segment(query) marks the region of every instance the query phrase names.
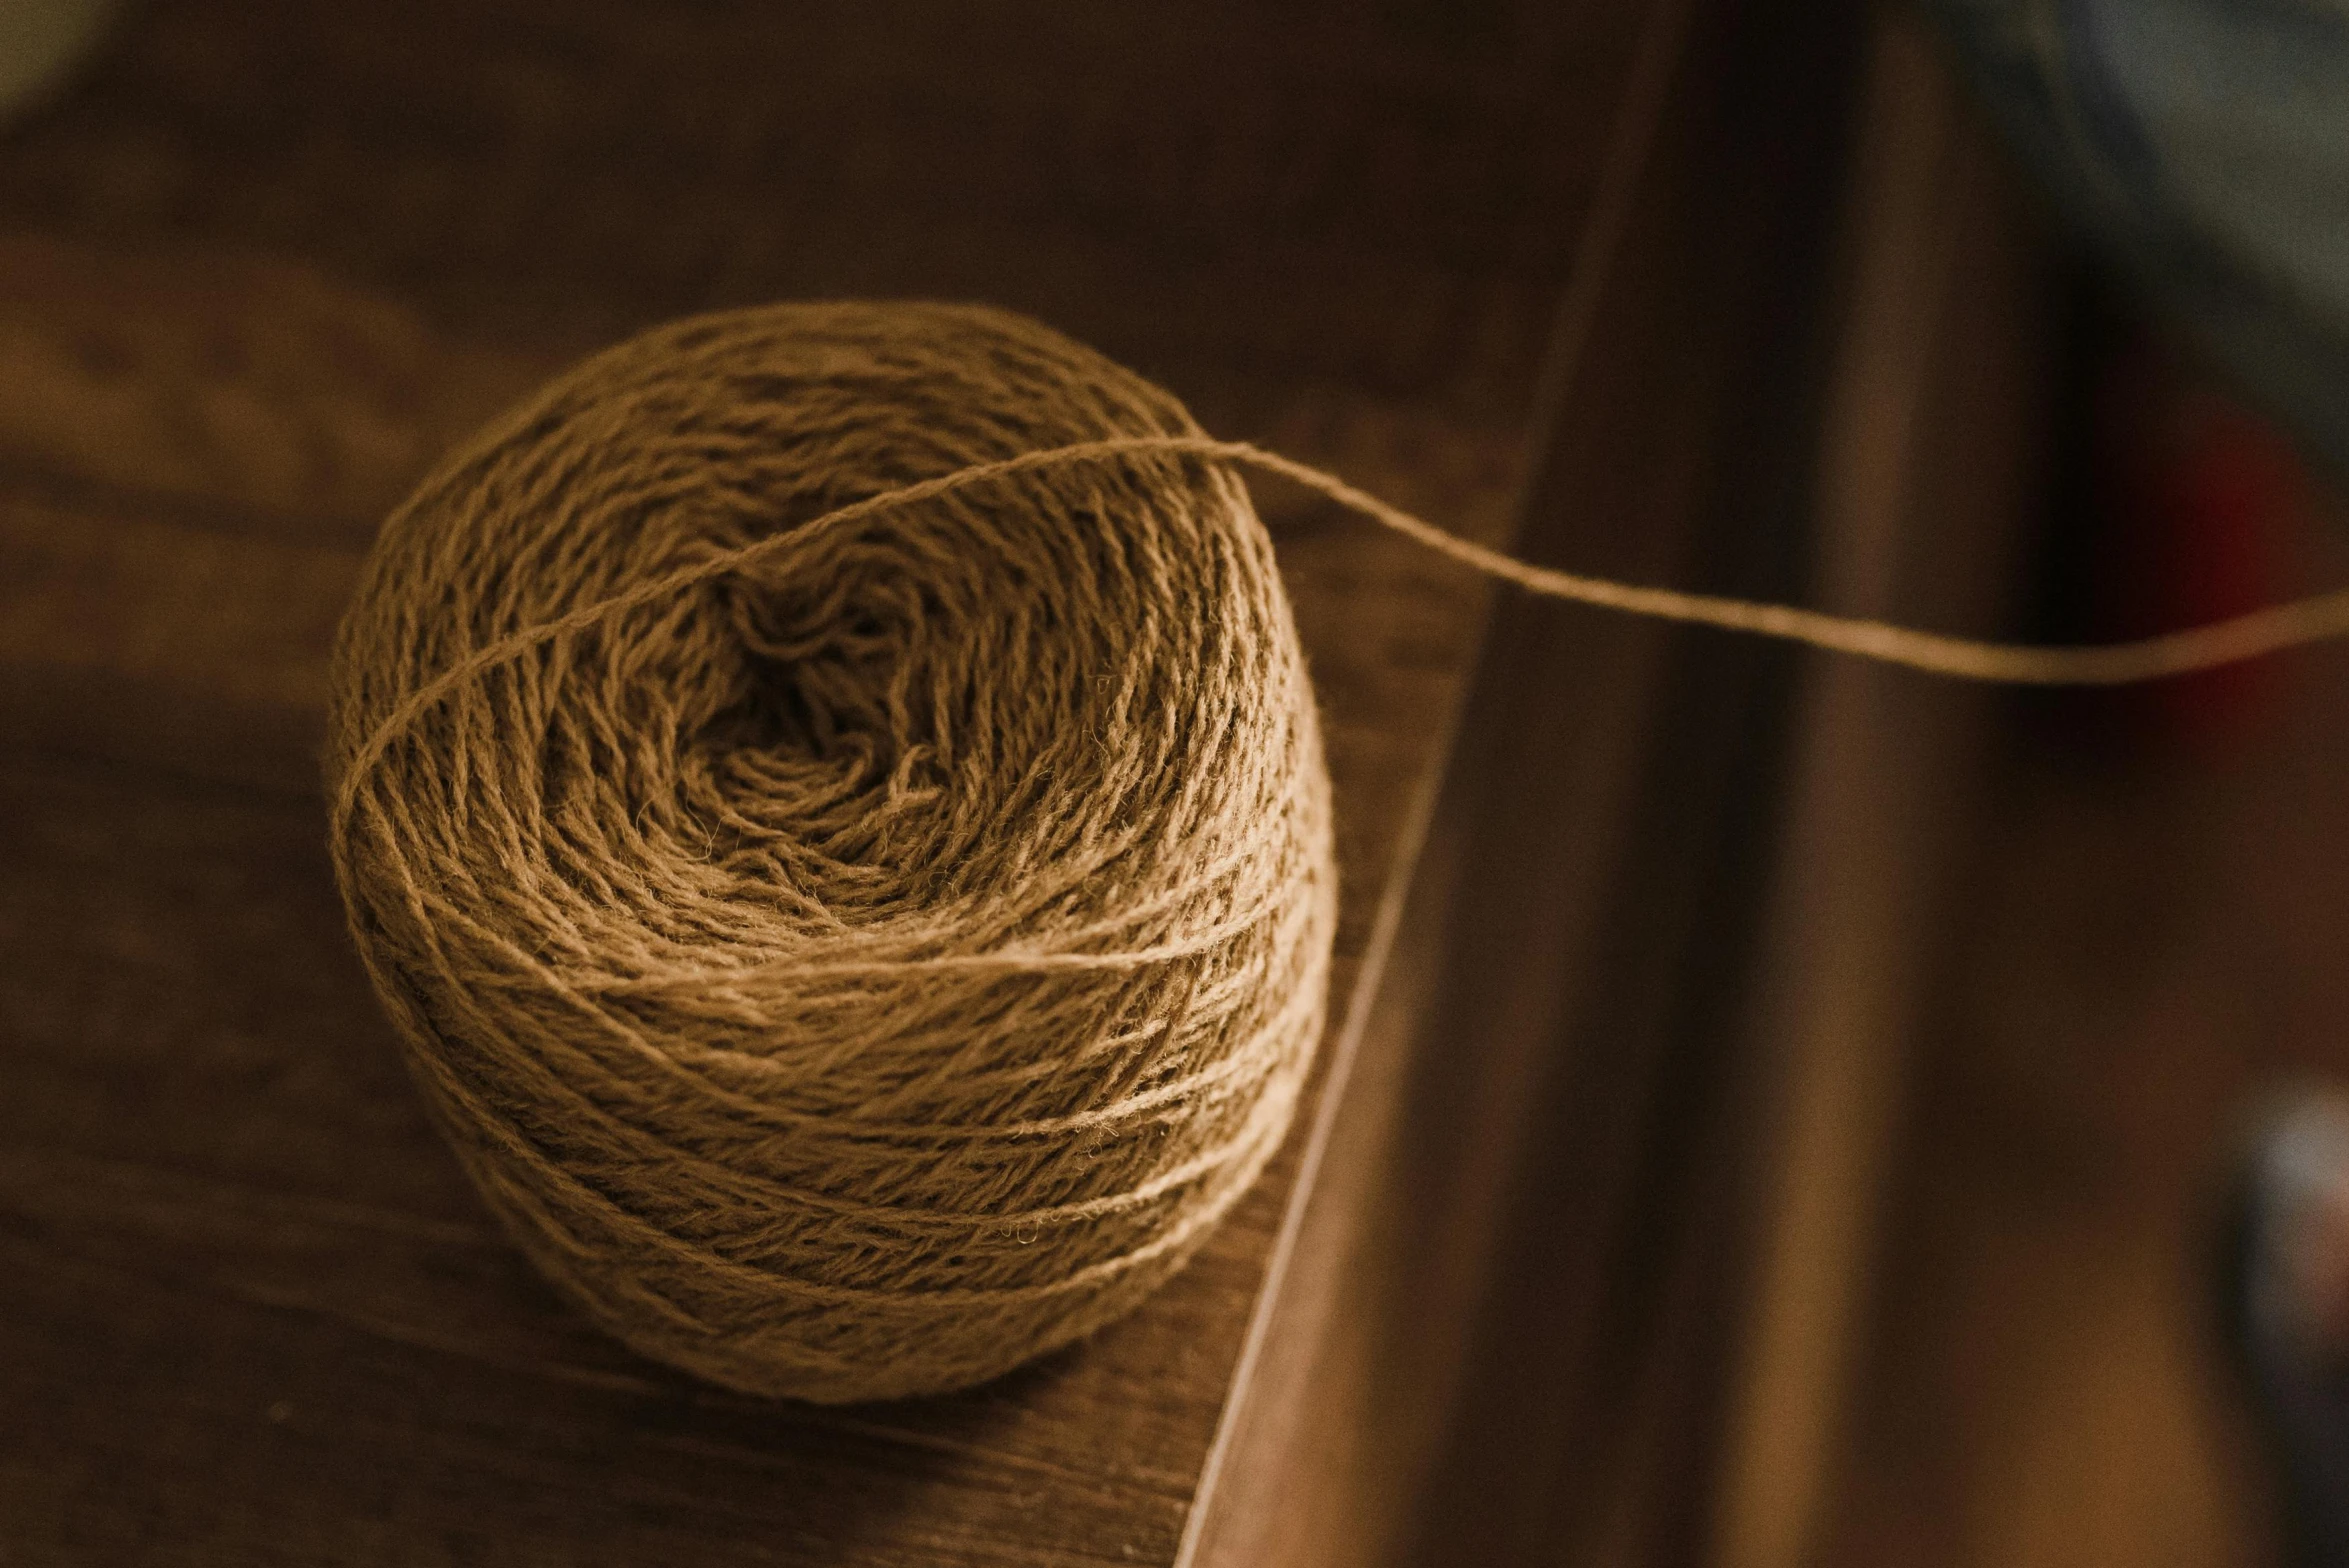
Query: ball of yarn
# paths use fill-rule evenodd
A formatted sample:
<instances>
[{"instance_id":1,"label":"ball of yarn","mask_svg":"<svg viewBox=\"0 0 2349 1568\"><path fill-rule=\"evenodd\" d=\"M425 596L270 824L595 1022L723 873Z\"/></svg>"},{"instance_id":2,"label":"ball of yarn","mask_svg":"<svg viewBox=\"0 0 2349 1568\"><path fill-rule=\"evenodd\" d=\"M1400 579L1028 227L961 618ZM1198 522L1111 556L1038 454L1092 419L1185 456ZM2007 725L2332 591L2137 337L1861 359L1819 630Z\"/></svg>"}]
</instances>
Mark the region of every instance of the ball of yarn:
<instances>
[{"instance_id":1,"label":"ball of yarn","mask_svg":"<svg viewBox=\"0 0 2349 1568\"><path fill-rule=\"evenodd\" d=\"M384 526L338 638L328 764L338 874L355 939L430 1105L485 1199L540 1269L596 1322L638 1351L739 1390L835 1402L936 1392L985 1380L1123 1314L1185 1262L1282 1141L1322 1022L1335 908L1328 788L1311 691L1269 540L1233 472L1199 455L1121 452L892 493L1047 448L1200 430L1167 392L1022 317L966 306L846 304L772 307L670 324L581 364L444 463Z\"/></svg>"}]
</instances>

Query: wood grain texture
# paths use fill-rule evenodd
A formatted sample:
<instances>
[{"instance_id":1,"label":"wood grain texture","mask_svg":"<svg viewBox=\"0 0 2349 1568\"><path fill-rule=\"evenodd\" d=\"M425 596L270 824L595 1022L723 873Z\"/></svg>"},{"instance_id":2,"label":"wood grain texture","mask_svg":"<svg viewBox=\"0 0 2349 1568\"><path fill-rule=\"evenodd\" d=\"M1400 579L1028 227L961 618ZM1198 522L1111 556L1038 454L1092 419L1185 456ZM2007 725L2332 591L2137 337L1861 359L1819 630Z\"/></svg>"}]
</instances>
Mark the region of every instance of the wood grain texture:
<instances>
[{"instance_id":1,"label":"wood grain texture","mask_svg":"<svg viewBox=\"0 0 2349 1568\"><path fill-rule=\"evenodd\" d=\"M577 351L668 314L751 299L842 293L972 295L1027 309L1170 382L1218 432L1265 440L1471 533L1498 533L1523 464L1536 358L1638 15L1542 8L1015 7L975 20L915 5L743 9L441 0L325 7L160 0L138 10L74 92L0 141L0 1540L10 1563L1163 1563L1174 1554L1294 1166L1291 1152L1173 1288L1099 1339L965 1398L836 1413L731 1398L636 1361L575 1321L499 1240L422 1116L344 937L324 854L314 766L326 641L374 521L460 432ZM1365 996L1358 971L1472 644L1484 593L1454 570L1277 492L1265 498L1325 706L1345 883L1339 994Z\"/></svg>"},{"instance_id":2,"label":"wood grain texture","mask_svg":"<svg viewBox=\"0 0 2349 1568\"><path fill-rule=\"evenodd\" d=\"M1221 1476L1192 1537L1199 1564L1685 1563L1707 1550L1709 1481L1740 1309L1759 1075L1738 1041L1753 928L1770 880L1778 775L1799 661L1781 648L1668 632L1504 598L1490 623L1419 868L1327 1139L1324 1174L1297 1211L1293 1259L1263 1312L1260 1366L1228 1418ZM1832 302L1842 282L1833 244L1857 34L1844 7L1650 7L1641 58L1614 149L1626 177L1619 219L1585 231L1594 264L1560 312L1550 415L1517 546L1531 558L1772 598L1801 592Z\"/></svg>"},{"instance_id":3,"label":"wood grain texture","mask_svg":"<svg viewBox=\"0 0 2349 1568\"><path fill-rule=\"evenodd\" d=\"M1775 1063L1758 1184L1759 1236L1733 1410L1725 1435L1716 1560L1725 1568L1796 1568L1816 1561L1838 1502L1832 1479L1868 1322L1884 1194L1907 1116L1911 1046L1930 1010L1942 917L1967 849L1981 835L1994 693L1847 660L1819 667L1799 710L1778 879L1760 943L1760 983L1747 1027L1755 1050ZM1853 256L1824 431L1816 603L1898 623L1997 630L2020 619L2022 541L2050 427L2049 278L2043 244L1989 138L1942 67L1923 22L1900 12L1879 14L1872 29L1846 243Z\"/></svg>"}]
</instances>

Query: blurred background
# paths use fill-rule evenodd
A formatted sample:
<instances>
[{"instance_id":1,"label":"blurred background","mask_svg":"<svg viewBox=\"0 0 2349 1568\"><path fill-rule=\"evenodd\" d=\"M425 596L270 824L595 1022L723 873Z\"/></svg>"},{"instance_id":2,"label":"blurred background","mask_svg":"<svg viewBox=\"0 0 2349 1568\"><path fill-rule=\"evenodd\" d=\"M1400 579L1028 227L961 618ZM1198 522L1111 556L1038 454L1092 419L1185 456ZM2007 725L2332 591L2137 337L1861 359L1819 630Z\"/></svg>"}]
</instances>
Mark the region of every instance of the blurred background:
<instances>
[{"instance_id":1,"label":"blurred background","mask_svg":"<svg viewBox=\"0 0 2349 1568\"><path fill-rule=\"evenodd\" d=\"M101 1228L38 1150L133 1157L471 1223L392 1071L316 1055L344 1004L195 984L332 915L306 848L267 854L122 827L188 781L284 808L284 843L307 845L326 641L374 525L431 459L578 354L674 315L784 297L977 297L1032 312L1175 388L1209 427L1331 468L1452 530L1584 569L2054 643L2130 638L2254 609L2349 580L2342 381L2349 15L2322 0L2260 5L1515 4L1515 0L730 5L649 0L0 0L0 1171L13 1244L28 1250L1 1302L0 1555L11 1561L255 1561L278 1510L310 1520L293 1561L555 1561L568 1537L539 1503L405 1500L382 1453L522 1442L514 1408L264 1463L220 1433L234 1400L276 1410L197 1351L140 1360L172 1334L134 1272L67 1291L24 1282L50 1267L43 1226ZM1144 1328L1203 1392L1145 1433L1052 1441L1159 1454L1133 1505L1101 1494L1048 1550L1031 1516L1001 1537L899 1537L849 1488L795 1538L735 1538L792 1560L2016 1565L2279 1562L2309 1552L2227 1249L2262 1107L2349 1076L2349 654L2321 647L2127 692L1956 692L1914 677L1711 638L1592 622L1463 582L1305 498L1266 493L1332 723L1355 900L1347 951L1363 961L1330 1111L1268 1195L1227 1277L1237 1307ZM279 910L234 954L86 892L160 876L152 908ZM725 1531L715 1492L630 1502L629 1526ZM270 1118L349 1100L337 1146L287 1153ZM122 1076L209 1062L200 1119ZM630 1405L561 1462L587 1492L609 1435L673 1416ZM806 1478L740 1485L787 1518L818 1507ZM982 1431L960 1409L905 1418L936 1450ZM176 1219L186 1271L247 1268ZM238 1473L239 1510L201 1500L209 1475Z\"/></svg>"}]
</instances>

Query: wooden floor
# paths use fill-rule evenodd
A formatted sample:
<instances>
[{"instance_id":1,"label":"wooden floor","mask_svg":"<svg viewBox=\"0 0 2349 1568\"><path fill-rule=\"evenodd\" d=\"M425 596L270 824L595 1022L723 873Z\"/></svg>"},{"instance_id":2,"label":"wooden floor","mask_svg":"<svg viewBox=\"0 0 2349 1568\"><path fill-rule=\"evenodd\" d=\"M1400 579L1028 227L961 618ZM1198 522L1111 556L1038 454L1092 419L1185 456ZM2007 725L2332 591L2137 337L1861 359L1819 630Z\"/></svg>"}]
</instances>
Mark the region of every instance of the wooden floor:
<instances>
[{"instance_id":1,"label":"wooden floor","mask_svg":"<svg viewBox=\"0 0 2349 1568\"><path fill-rule=\"evenodd\" d=\"M2057 724L2028 702L2004 710L1987 823L1942 921L1943 947L1878 1259L1875 1325L1832 1508L1828 1563L2020 1568L2261 1563L2271 1556L2269 1496L2211 1334L2210 1254L2217 1189L2239 1118L2262 1091L2310 1074L2349 1083L2349 650L2334 646L2291 658L2237 730L2197 746L2078 744L2075 707ZM2280 591L2349 580L2349 515L2336 508Z\"/></svg>"}]
</instances>

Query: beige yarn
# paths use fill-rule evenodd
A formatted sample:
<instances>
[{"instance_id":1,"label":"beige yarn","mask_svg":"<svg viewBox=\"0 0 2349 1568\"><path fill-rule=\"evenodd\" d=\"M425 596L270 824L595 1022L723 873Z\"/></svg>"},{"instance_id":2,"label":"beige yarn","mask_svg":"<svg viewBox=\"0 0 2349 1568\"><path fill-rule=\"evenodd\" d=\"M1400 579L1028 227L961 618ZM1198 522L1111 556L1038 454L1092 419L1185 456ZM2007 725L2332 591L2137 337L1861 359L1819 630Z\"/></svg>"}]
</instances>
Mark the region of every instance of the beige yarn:
<instances>
[{"instance_id":1,"label":"beige yarn","mask_svg":"<svg viewBox=\"0 0 2349 1568\"><path fill-rule=\"evenodd\" d=\"M1310 688L1268 538L1228 467L1169 454L1046 469L841 513L909 483L1072 442L1201 434L1172 396L1033 322L995 311L928 305L796 305L681 322L581 365L445 464L384 527L337 643L329 762L338 873L356 939L430 1100L484 1196L544 1272L606 1329L643 1352L737 1389L839 1402L944 1390L986 1379L1120 1315L1182 1264L1280 1144L1322 1023L1335 906L1328 791Z\"/></svg>"},{"instance_id":2,"label":"beige yarn","mask_svg":"<svg viewBox=\"0 0 2349 1568\"><path fill-rule=\"evenodd\" d=\"M838 1402L945 1390L986 1379L1118 1316L1180 1266L1261 1169L1287 1128L1322 1020L1335 906L1328 798L1311 692L1270 547L1232 465L1277 472L1479 570L1557 598L1780 638L1964 679L2103 685L2195 670L2349 632L2349 591L2130 644L2026 648L1537 568L1457 538L1303 464L1203 434L1171 395L1027 319L974 307L845 304L774 307L675 323L588 361L449 460L385 526L337 642L329 768L336 864L355 938L430 1100L486 1199L550 1278L627 1344L734 1388Z\"/></svg>"}]
</instances>

